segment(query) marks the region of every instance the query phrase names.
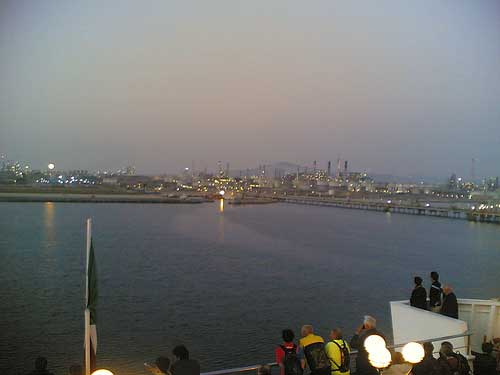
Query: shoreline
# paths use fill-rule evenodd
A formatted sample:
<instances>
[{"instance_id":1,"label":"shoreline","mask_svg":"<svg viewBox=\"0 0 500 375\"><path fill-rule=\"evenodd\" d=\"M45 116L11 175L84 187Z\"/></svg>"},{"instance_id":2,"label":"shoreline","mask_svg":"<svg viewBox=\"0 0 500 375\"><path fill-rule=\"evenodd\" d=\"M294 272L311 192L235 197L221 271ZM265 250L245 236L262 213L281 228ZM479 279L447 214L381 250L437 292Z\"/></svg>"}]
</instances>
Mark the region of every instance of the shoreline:
<instances>
[{"instance_id":1,"label":"shoreline","mask_svg":"<svg viewBox=\"0 0 500 375\"><path fill-rule=\"evenodd\" d=\"M169 197L161 195L145 194L76 194L54 193L0 193L0 202L55 202L78 203L149 203L172 204L196 204L209 202L211 201L203 197Z\"/></svg>"}]
</instances>

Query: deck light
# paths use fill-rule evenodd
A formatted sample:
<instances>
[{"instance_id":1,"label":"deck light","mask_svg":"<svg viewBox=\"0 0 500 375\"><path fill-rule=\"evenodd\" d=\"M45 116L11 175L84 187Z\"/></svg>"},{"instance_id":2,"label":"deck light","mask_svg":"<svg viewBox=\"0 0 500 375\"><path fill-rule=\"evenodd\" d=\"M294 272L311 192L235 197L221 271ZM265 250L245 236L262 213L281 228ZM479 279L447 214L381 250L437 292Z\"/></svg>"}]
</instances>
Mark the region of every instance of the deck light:
<instances>
[{"instance_id":1,"label":"deck light","mask_svg":"<svg viewBox=\"0 0 500 375\"><path fill-rule=\"evenodd\" d=\"M383 369L389 366L391 362L391 354L387 348L384 347L369 353L369 361L371 365L379 370Z\"/></svg>"},{"instance_id":2,"label":"deck light","mask_svg":"<svg viewBox=\"0 0 500 375\"><path fill-rule=\"evenodd\" d=\"M404 346L402 350L402 354L405 360L411 364L415 364L421 362L424 357L425 354L423 346L421 344L414 342L409 342Z\"/></svg>"},{"instance_id":3,"label":"deck light","mask_svg":"<svg viewBox=\"0 0 500 375\"><path fill-rule=\"evenodd\" d=\"M379 335L374 334L367 337L364 342L364 346L367 352L371 354L371 353L380 352L381 350L386 348L386 343L384 339Z\"/></svg>"},{"instance_id":4,"label":"deck light","mask_svg":"<svg viewBox=\"0 0 500 375\"><path fill-rule=\"evenodd\" d=\"M113 374L110 370L104 369L100 369L95 371L90 375L113 375Z\"/></svg>"}]
</instances>

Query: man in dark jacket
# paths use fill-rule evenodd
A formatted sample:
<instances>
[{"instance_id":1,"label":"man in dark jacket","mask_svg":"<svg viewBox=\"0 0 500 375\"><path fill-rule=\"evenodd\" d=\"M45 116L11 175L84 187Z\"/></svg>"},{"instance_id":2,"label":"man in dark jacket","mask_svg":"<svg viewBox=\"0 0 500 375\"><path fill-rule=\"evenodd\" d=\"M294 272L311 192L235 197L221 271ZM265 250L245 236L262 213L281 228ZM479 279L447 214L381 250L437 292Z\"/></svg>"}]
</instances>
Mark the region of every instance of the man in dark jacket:
<instances>
[{"instance_id":1,"label":"man in dark jacket","mask_svg":"<svg viewBox=\"0 0 500 375\"><path fill-rule=\"evenodd\" d=\"M458 305L456 296L453 292L452 286L447 285L443 287L444 296L441 310L441 314L452 318L458 319Z\"/></svg>"},{"instance_id":2,"label":"man in dark jacket","mask_svg":"<svg viewBox=\"0 0 500 375\"><path fill-rule=\"evenodd\" d=\"M412 375L441 375L440 367L438 361L433 357L434 345L430 342L425 342L423 346L425 353L423 360L419 363L413 366Z\"/></svg>"},{"instance_id":3,"label":"man in dark jacket","mask_svg":"<svg viewBox=\"0 0 500 375\"><path fill-rule=\"evenodd\" d=\"M446 341L441 343L440 356L438 360L441 370L441 374L446 375L468 375L471 373L469 364L466 358L462 354L453 352L453 345L449 342Z\"/></svg>"},{"instance_id":4,"label":"man in dark jacket","mask_svg":"<svg viewBox=\"0 0 500 375\"><path fill-rule=\"evenodd\" d=\"M439 281L439 275L437 272L433 271L430 275L432 284L431 285L429 292L430 306L430 310L434 312L439 312L441 305L441 299L442 293L441 284Z\"/></svg>"},{"instance_id":5,"label":"man in dark jacket","mask_svg":"<svg viewBox=\"0 0 500 375\"><path fill-rule=\"evenodd\" d=\"M415 286L412 292L412 294L410 300L410 304L411 306L423 309L427 309L427 294L426 289L422 286L422 282L423 282L422 278L418 276L414 278Z\"/></svg>"},{"instance_id":6,"label":"man in dark jacket","mask_svg":"<svg viewBox=\"0 0 500 375\"><path fill-rule=\"evenodd\" d=\"M179 345L174 348L172 352L177 359L177 361L173 363L171 367L171 371L172 375L200 375L200 367L199 363L195 360L189 359L189 352L184 345Z\"/></svg>"},{"instance_id":7,"label":"man in dark jacket","mask_svg":"<svg viewBox=\"0 0 500 375\"><path fill-rule=\"evenodd\" d=\"M476 357L473 361L474 375L497 375L496 368L497 362L496 364L496 359L492 356L493 346L491 343L487 342L482 344L482 349L483 353L471 352Z\"/></svg>"},{"instance_id":8,"label":"man in dark jacket","mask_svg":"<svg viewBox=\"0 0 500 375\"><path fill-rule=\"evenodd\" d=\"M384 338L383 334L377 331L376 326L376 319L368 315L364 317L364 323L357 329L355 334L352 338L350 343L351 349L358 349L358 354L356 357L356 375L378 375L378 370L370 364L368 357L368 353L365 348L364 343L367 337L374 335L378 335Z\"/></svg>"}]
</instances>

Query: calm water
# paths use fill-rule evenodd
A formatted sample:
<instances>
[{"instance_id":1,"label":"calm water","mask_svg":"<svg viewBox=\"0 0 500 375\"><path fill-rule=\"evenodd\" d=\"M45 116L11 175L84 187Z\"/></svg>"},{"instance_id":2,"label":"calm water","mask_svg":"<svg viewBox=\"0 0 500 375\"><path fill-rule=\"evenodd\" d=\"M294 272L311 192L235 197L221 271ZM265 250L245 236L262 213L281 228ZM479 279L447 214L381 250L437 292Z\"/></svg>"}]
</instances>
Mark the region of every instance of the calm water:
<instances>
[{"instance_id":1,"label":"calm water","mask_svg":"<svg viewBox=\"0 0 500 375\"><path fill-rule=\"evenodd\" d=\"M293 205L272 205L229 207L221 215L218 204L184 205L0 203L0 374L27 373L38 353L47 356L50 368L57 374L66 374L68 366L82 359L83 325L85 218L91 216L94 221L94 237L101 294L98 309L98 365L112 369L119 375L144 374L143 362L168 353L177 343L185 343L206 370L270 361L282 328L290 327L297 330L302 323L312 323L323 336L331 326L340 326L350 334L366 312L378 317L380 325L390 336L389 300L407 298L414 274L426 275L433 269L440 271L443 281L454 284L458 296L488 298L500 295L500 226L426 217Z\"/></svg>"}]
</instances>

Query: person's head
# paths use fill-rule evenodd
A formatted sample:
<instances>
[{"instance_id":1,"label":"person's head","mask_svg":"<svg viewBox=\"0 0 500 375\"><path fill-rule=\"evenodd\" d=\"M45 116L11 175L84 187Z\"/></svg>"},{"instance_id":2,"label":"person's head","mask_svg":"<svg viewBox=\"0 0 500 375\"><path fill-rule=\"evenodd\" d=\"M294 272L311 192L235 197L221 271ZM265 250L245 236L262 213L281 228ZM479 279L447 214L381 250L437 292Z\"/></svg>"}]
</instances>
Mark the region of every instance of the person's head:
<instances>
[{"instance_id":1,"label":"person's head","mask_svg":"<svg viewBox=\"0 0 500 375\"><path fill-rule=\"evenodd\" d=\"M452 354L453 352L453 346L450 342L446 341L445 341L441 343L440 353L445 355L448 356Z\"/></svg>"},{"instance_id":2,"label":"person's head","mask_svg":"<svg viewBox=\"0 0 500 375\"><path fill-rule=\"evenodd\" d=\"M271 370L270 366L266 365L262 365L258 367L257 372L258 375L271 375Z\"/></svg>"},{"instance_id":3,"label":"person's head","mask_svg":"<svg viewBox=\"0 0 500 375\"><path fill-rule=\"evenodd\" d=\"M421 277L417 276L415 277L414 278L414 282L416 286L421 286L423 281Z\"/></svg>"},{"instance_id":4,"label":"person's head","mask_svg":"<svg viewBox=\"0 0 500 375\"><path fill-rule=\"evenodd\" d=\"M434 344L433 346L432 342L425 342L423 345L424 351L426 356L432 356L434 351Z\"/></svg>"},{"instance_id":5,"label":"person's head","mask_svg":"<svg viewBox=\"0 0 500 375\"><path fill-rule=\"evenodd\" d=\"M336 329L332 329L329 336L331 340L336 340L344 338L342 332L340 328L334 328Z\"/></svg>"},{"instance_id":6,"label":"person's head","mask_svg":"<svg viewBox=\"0 0 500 375\"><path fill-rule=\"evenodd\" d=\"M303 325L301 329L301 336L304 337L308 336L310 334L314 333L314 329L312 325Z\"/></svg>"},{"instance_id":7,"label":"person's head","mask_svg":"<svg viewBox=\"0 0 500 375\"><path fill-rule=\"evenodd\" d=\"M376 319L373 317L369 315L365 315L364 318L363 324L365 329L371 329L376 328Z\"/></svg>"},{"instance_id":8,"label":"person's head","mask_svg":"<svg viewBox=\"0 0 500 375\"><path fill-rule=\"evenodd\" d=\"M402 364L405 362L403 356L401 352L398 352L396 351L391 354L391 360L392 364L396 365L397 364Z\"/></svg>"},{"instance_id":9,"label":"person's head","mask_svg":"<svg viewBox=\"0 0 500 375\"><path fill-rule=\"evenodd\" d=\"M180 360L185 360L189 359L189 352L187 348L183 345L179 345L175 347L172 352L174 356L178 358Z\"/></svg>"},{"instance_id":10,"label":"person's head","mask_svg":"<svg viewBox=\"0 0 500 375\"><path fill-rule=\"evenodd\" d=\"M39 357L36 358L35 363L35 369L38 370L42 370L42 371L47 369L47 359L44 357L39 356Z\"/></svg>"},{"instance_id":11,"label":"person's head","mask_svg":"<svg viewBox=\"0 0 500 375\"><path fill-rule=\"evenodd\" d=\"M432 271L430 274L431 280L434 281L438 281L439 279L439 275L436 271Z\"/></svg>"},{"instance_id":12,"label":"person's head","mask_svg":"<svg viewBox=\"0 0 500 375\"><path fill-rule=\"evenodd\" d=\"M443 293L446 295L447 295L453 292L453 290L451 286L450 285L446 285L441 289L443 289Z\"/></svg>"},{"instance_id":13,"label":"person's head","mask_svg":"<svg viewBox=\"0 0 500 375\"><path fill-rule=\"evenodd\" d=\"M284 342L292 342L295 336L293 331L290 329L284 329L282 332L282 338Z\"/></svg>"},{"instance_id":14,"label":"person's head","mask_svg":"<svg viewBox=\"0 0 500 375\"><path fill-rule=\"evenodd\" d=\"M166 374L169 371L171 362L169 358L161 356L156 359L155 363L158 368L161 372Z\"/></svg>"},{"instance_id":15,"label":"person's head","mask_svg":"<svg viewBox=\"0 0 500 375\"><path fill-rule=\"evenodd\" d=\"M71 366L70 366L69 370L69 374L72 375L83 375L83 370L81 365L76 364Z\"/></svg>"},{"instance_id":16,"label":"person's head","mask_svg":"<svg viewBox=\"0 0 500 375\"><path fill-rule=\"evenodd\" d=\"M482 351L487 354L491 354L493 350L493 344L489 342L486 342L482 344Z\"/></svg>"}]
</instances>

